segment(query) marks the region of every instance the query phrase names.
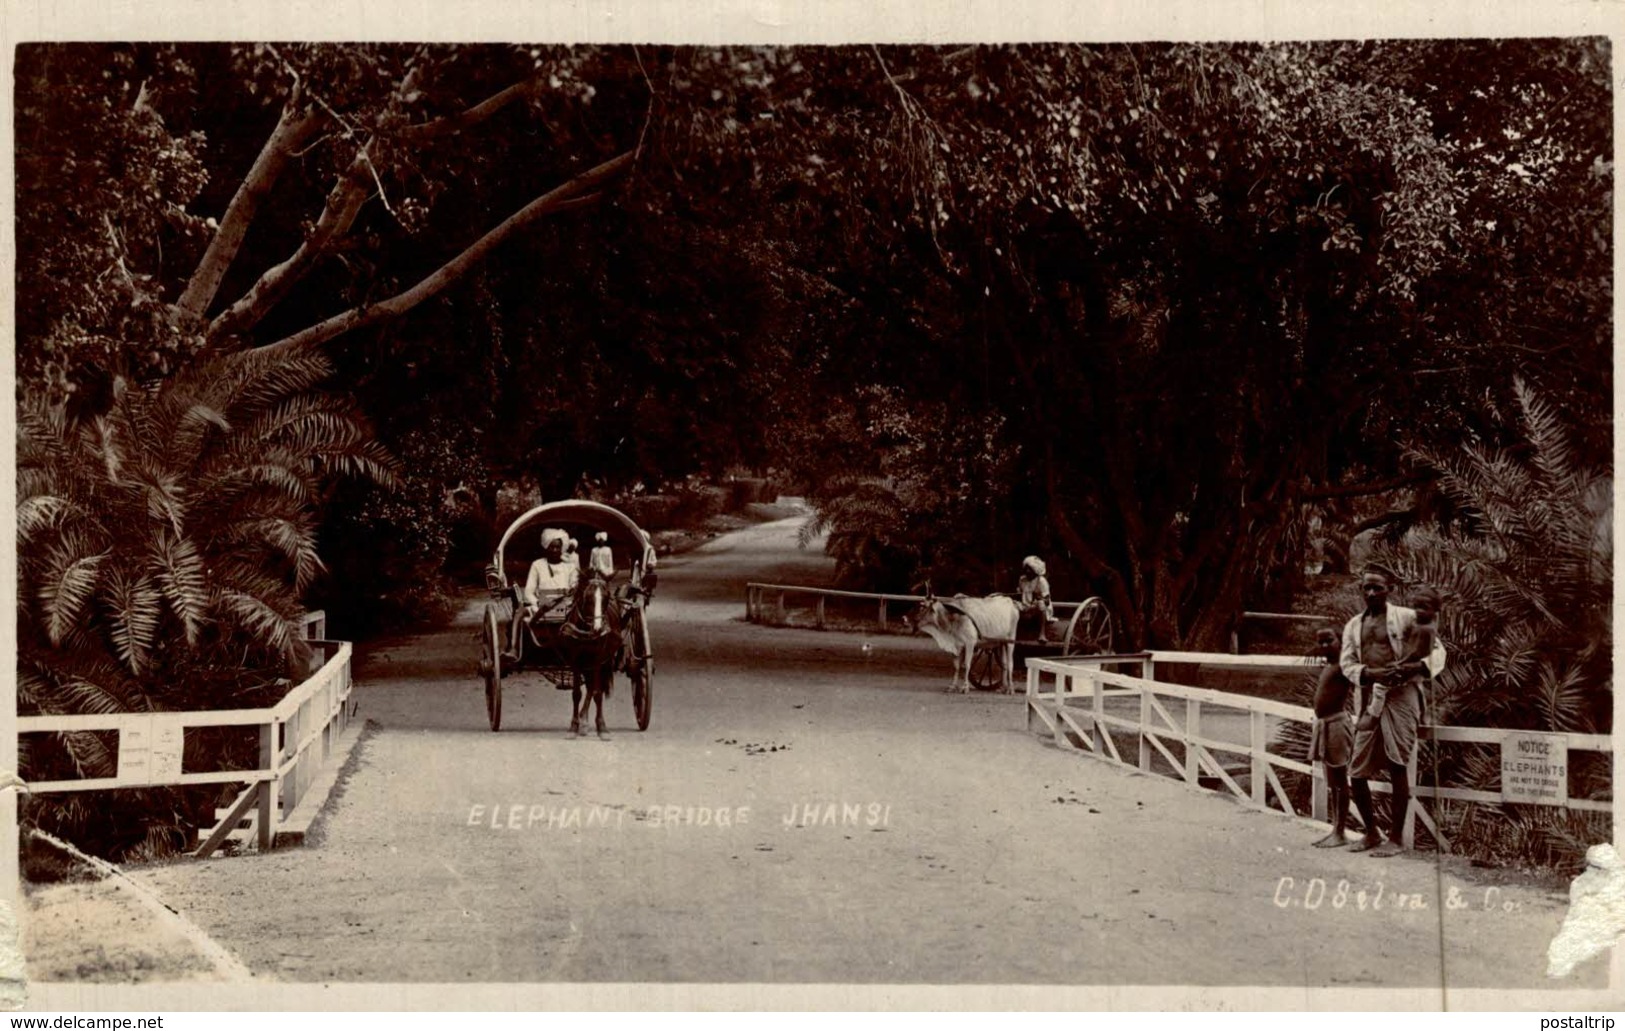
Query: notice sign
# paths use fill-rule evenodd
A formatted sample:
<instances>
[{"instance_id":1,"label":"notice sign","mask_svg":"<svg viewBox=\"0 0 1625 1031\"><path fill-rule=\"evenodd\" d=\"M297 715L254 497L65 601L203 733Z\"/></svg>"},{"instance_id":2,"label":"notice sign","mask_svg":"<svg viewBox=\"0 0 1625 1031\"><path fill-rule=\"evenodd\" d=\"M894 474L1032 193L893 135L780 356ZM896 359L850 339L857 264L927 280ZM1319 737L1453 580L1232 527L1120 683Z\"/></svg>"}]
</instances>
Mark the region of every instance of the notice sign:
<instances>
[{"instance_id":1,"label":"notice sign","mask_svg":"<svg viewBox=\"0 0 1625 1031\"><path fill-rule=\"evenodd\" d=\"M118 744L117 780L127 784L146 784L150 782L153 734L153 722L151 717L130 717L120 730Z\"/></svg>"},{"instance_id":2,"label":"notice sign","mask_svg":"<svg viewBox=\"0 0 1625 1031\"><path fill-rule=\"evenodd\" d=\"M1563 736L1531 733L1510 733L1502 740L1501 773L1503 800L1508 802L1559 805L1566 803L1568 782L1567 743Z\"/></svg>"},{"instance_id":3,"label":"notice sign","mask_svg":"<svg viewBox=\"0 0 1625 1031\"><path fill-rule=\"evenodd\" d=\"M142 785L172 783L182 773L183 723L178 719L152 716L129 717L119 734L117 779L125 784Z\"/></svg>"}]
</instances>

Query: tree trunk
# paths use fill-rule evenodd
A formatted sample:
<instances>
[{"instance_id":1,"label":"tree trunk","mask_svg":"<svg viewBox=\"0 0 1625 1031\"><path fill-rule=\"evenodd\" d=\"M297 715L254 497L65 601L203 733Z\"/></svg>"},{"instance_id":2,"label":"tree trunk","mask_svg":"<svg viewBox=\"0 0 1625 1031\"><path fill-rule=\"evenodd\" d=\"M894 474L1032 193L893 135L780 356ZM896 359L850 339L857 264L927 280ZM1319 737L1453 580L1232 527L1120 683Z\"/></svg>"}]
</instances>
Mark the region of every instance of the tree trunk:
<instances>
[{"instance_id":1,"label":"tree trunk","mask_svg":"<svg viewBox=\"0 0 1625 1031\"><path fill-rule=\"evenodd\" d=\"M334 186L311 234L288 259L268 269L246 293L212 321L207 331L210 341L248 331L275 307L329 249L334 241L348 232L367 197L368 159L366 148L361 148L350 167Z\"/></svg>"},{"instance_id":2,"label":"tree trunk","mask_svg":"<svg viewBox=\"0 0 1625 1031\"><path fill-rule=\"evenodd\" d=\"M183 321L194 325L202 321L255 218L260 203L270 191L290 157L323 123L323 117L304 108L300 91L296 89L285 104L278 122L229 204L218 229L175 306Z\"/></svg>"},{"instance_id":3,"label":"tree trunk","mask_svg":"<svg viewBox=\"0 0 1625 1031\"><path fill-rule=\"evenodd\" d=\"M342 334L398 316L437 294L459 279L498 246L518 231L541 218L594 203L599 195L591 192L629 167L635 153L629 151L603 163L545 194L491 230L433 273L412 287L376 305L357 306L265 347L271 353L322 343Z\"/></svg>"}]
</instances>

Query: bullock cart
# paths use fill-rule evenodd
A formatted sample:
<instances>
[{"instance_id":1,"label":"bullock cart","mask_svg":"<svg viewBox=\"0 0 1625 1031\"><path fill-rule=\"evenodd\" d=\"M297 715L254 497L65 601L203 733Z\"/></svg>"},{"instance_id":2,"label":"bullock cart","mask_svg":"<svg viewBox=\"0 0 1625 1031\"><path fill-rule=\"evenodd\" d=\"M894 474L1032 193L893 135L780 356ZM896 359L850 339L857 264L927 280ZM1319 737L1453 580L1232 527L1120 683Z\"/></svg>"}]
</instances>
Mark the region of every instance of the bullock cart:
<instances>
[{"instance_id":1,"label":"bullock cart","mask_svg":"<svg viewBox=\"0 0 1625 1031\"><path fill-rule=\"evenodd\" d=\"M503 534L485 576L489 593L480 631L481 655L477 671L484 682L488 720L492 731L501 729L504 678L527 672L537 673L560 690L572 691L572 734L579 733L589 705L598 703L597 726L599 736L607 736L601 706L619 673L629 682L638 730L647 730L651 717L654 662L646 611L654 587L653 552L646 535L629 517L609 506L582 499L543 504L520 515ZM542 550L539 541L545 528L576 535L585 545L576 561L584 563L575 590L543 603L533 615L517 619L518 634L512 634L515 612L522 612L527 569Z\"/></svg>"},{"instance_id":2,"label":"bullock cart","mask_svg":"<svg viewBox=\"0 0 1625 1031\"><path fill-rule=\"evenodd\" d=\"M1025 618L1019 623L1017 635L1014 639L980 637L968 673L969 680L978 690L994 690L1002 684L1001 648L1013 644L1015 656L1022 661L1031 656L1045 657L1112 654L1113 619L1106 603L1096 596L1075 604L1069 619L1051 621L1041 637L1038 633L1041 617ZM1057 603L1058 608L1068 603Z\"/></svg>"}]
</instances>

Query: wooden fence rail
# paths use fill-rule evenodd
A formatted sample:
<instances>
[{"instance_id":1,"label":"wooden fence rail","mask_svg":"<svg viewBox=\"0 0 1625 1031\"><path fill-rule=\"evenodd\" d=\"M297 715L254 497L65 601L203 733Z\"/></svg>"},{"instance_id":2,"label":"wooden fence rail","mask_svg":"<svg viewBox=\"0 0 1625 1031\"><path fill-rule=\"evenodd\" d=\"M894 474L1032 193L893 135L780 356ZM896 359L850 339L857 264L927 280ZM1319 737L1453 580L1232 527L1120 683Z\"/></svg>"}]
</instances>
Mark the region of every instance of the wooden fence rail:
<instances>
[{"instance_id":1,"label":"wooden fence rail","mask_svg":"<svg viewBox=\"0 0 1625 1031\"><path fill-rule=\"evenodd\" d=\"M1247 805L1325 821L1328 812L1326 783L1323 766L1269 750L1283 723L1304 723L1303 741L1314 714L1307 706L1157 681L1157 664L1270 668L1294 665L1307 671L1321 665L1320 660L1301 657L1153 651L1131 655L1028 659L1025 703L1029 731L1041 724L1059 747L1080 751L1112 763L1182 780L1196 789L1225 791ZM1539 739L1565 753L1572 751L1611 752L1608 735L1536 734L1498 729L1424 725L1419 736L1438 742L1505 746L1510 740ZM1401 822L1404 844L1414 844L1414 821L1420 819L1444 851L1450 846L1423 800L1450 800L1494 804L1531 800L1498 792L1418 784L1412 759L1412 805ZM1290 770L1311 778L1309 814L1300 814L1279 773ZM1612 801L1566 798L1566 784L1553 804L1580 811L1611 812ZM1373 791L1388 792L1386 782L1372 782Z\"/></svg>"},{"instance_id":2,"label":"wooden fence rail","mask_svg":"<svg viewBox=\"0 0 1625 1031\"><path fill-rule=\"evenodd\" d=\"M271 848L277 825L289 816L330 756L349 722L352 644L315 638L326 629L324 614L316 611L305 620L307 640L317 657L310 674L273 707L254 709L18 717L17 733L104 732L117 734L117 768L113 777L37 781L27 784L31 794L123 788L232 783L248 785L239 800L195 854L203 857L216 848L254 806L258 846L263 850ZM259 751L257 765L245 769L184 771L182 761L186 731L209 727L250 727L258 729Z\"/></svg>"},{"instance_id":3,"label":"wooden fence rail","mask_svg":"<svg viewBox=\"0 0 1625 1031\"><path fill-rule=\"evenodd\" d=\"M829 599L857 607L859 602L868 602L875 616L871 623L881 631L898 622L890 616L897 605L917 606L926 599L921 595L859 592L804 586L751 582L746 584L746 617L749 622L787 626L789 612L792 607L787 600L792 597L801 599L795 608L812 610L814 626L822 630L825 626ZM1053 607L1057 615L1071 612L1084 602L1054 602Z\"/></svg>"}]
</instances>

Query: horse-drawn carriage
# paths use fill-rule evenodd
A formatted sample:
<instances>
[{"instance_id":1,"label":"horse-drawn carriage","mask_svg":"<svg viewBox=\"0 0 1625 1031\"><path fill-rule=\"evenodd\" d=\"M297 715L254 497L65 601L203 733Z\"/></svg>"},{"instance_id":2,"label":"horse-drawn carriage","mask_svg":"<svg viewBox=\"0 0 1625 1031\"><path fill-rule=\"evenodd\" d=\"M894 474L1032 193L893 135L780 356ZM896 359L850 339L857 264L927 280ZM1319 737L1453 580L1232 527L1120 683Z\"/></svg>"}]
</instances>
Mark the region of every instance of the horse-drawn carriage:
<instances>
[{"instance_id":1,"label":"horse-drawn carriage","mask_svg":"<svg viewBox=\"0 0 1625 1031\"><path fill-rule=\"evenodd\" d=\"M645 609L654 588L653 551L645 534L629 517L609 506L579 499L543 504L519 516L506 530L485 573L492 600L486 606L481 629L482 656L478 669L484 683L490 728L501 729L503 677L534 671L558 689L572 691L571 734L578 734L589 707L597 705L596 730L607 737L601 702L610 692L617 672L629 680L638 730L647 730L652 709L653 659ZM588 542L601 535L573 590L526 613L524 591L527 558L509 559L511 553L534 558L543 550L536 542L545 530L575 531Z\"/></svg>"}]
</instances>

